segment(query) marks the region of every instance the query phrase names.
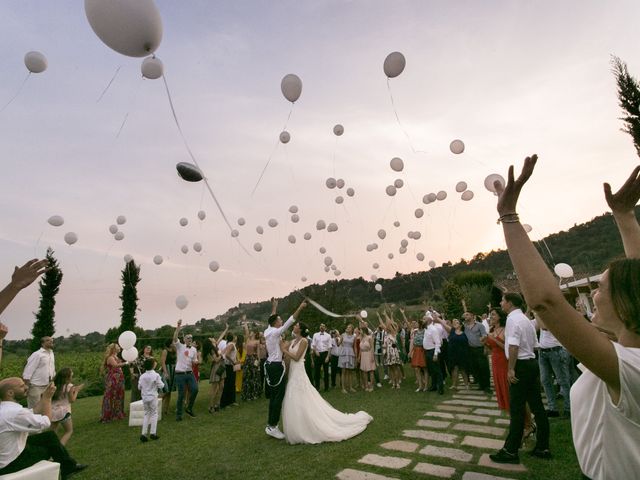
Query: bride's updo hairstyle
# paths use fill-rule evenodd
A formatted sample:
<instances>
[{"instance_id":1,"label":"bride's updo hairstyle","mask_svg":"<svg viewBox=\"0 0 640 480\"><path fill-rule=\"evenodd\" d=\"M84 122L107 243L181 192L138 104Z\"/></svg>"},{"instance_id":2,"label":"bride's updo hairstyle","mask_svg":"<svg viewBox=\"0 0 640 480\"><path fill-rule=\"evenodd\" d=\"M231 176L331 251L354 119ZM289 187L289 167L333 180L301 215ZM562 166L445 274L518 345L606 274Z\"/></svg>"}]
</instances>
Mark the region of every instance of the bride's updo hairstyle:
<instances>
[{"instance_id":1,"label":"bride's updo hairstyle","mask_svg":"<svg viewBox=\"0 0 640 480\"><path fill-rule=\"evenodd\" d=\"M298 322L298 324L300 331L300 336L306 338L309 334L309 330L307 326L302 322Z\"/></svg>"}]
</instances>

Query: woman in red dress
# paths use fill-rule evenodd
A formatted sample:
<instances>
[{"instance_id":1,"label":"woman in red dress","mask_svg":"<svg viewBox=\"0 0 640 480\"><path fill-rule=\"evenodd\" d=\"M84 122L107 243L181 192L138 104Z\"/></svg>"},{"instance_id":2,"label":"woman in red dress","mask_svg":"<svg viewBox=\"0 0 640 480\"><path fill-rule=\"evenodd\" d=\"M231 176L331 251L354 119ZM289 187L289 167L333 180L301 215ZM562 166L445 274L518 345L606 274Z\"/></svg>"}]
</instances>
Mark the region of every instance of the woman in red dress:
<instances>
[{"instance_id":1,"label":"woman in red dress","mask_svg":"<svg viewBox=\"0 0 640 480\"><path fill-rule=\"evenodd\" d=\"M129 363L120 361L118 355L121 349L116 343L109 344L105 352L103 362L100 369L102 374L105 375L105 390L104 394L100 421L105 423L121 419L125 417L124 406L125 386L124 375L121 367Z\"/></svg>"},{"instance_id":2,"label":"woman in red dress","mask_svg":"<svg viewBox=\"0 0 640 480\"><path fill-rule=\"evenodd\" d=\"M507 377L508 369L508 361L506 357L504 348L505 336L506 315L502 310L494 309L490 313L489 321L490 327L490 331L487 337L485 345L491 349L491 359L494 384L499 409L509 412L509 385Z\"/></svg>"}]
</instances>

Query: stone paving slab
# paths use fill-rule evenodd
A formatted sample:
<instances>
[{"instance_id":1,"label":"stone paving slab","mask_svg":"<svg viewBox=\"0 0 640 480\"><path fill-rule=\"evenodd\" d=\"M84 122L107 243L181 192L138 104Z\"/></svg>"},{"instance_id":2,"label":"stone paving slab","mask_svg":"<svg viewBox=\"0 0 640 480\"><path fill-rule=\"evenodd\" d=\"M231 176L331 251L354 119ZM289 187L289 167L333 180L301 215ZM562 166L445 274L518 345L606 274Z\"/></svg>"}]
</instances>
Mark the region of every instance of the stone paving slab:
<instances>
[{"instance_id":1,"label":"stone paving slab","mask_svg":"<svg viewBox=\"0 0 640 480\"><path fill-rule=\"evenodd\" d=\"M435 407L440 410L441 410L457 412L462 412L466 413L471 412L472 409L468 407L457 406L453 405L446 405L440 404Z\"/></svg>"},{"instance_id":2,"label":"stone paving slab","mask_svg":"<svg viewBox=\"0 0 640 480\"><path fill-rule=\"evenodd\" d=\"M422 419L417 422L417 426L421 427L432 428L444 429L448 428L451 424L451 421L429 420Z\"/></svg>"},{"instance_id":3,"label":"stone paving slab","mask_svg":"<svg viewBox=\"0 0 640 480\"><path fill-rule=\"evenodd\" d=\"M487 434L497 436L504 436L506 433L506 429L499 427L493 427L481 425L458 424L453 427L453 430L463 431L470 432Z\"/></svg>"},{"instance_id":4,"label":"stone paving slab","mask_svg":"<svg viewBox=\"0 0 640 480\"><path fill-rule=\"evenodd\" d=\"M478 465L481 466L494 468L505 471L519 472L523 472L527 471L525 466L521 464L501 464L493 462L489 457L489 454L483 454L480 458Z\"/></svg>"},{"instance_id":5,"label":"stone paving slab","mask_svg":"<svg viewBox=\"0 0 640 480\"><path fill-rule=\"evenodd\" d=\"M419 445L419 444L413 442L401 441L392 441L381 444L380 446L385 449L405 452L410 453L415 452Z\"/></svg>"},{"instance_id":6,"label":"stone paving slab","mask_svg":"<svg viewBox=\"0 0 640 480\"><path fill-rule=\"evenodd\" d=\"M453 419L455 418L453 414L444 412L434 412L430 411L425 413L424 416L436 417L438 418Z\"/></svg>"},{"instance_id":7,"label":"stone paving slab","mask_svg":"<svg viewBox=\"0 0 640 480\"><path fill-rule=\"evenodd\" d=\"M458 439L458 435L446 433L433 432L428 430L404 430L403 436L410 438L416 438L426 440L437 441L445 443L453 444Z\"/></svg>"},{"instance_id":8,"label":"stone paving slab","mask_svg":"<svg viewBox=\"0 0 640 480\"><path fill-rule=\"evenodd\" d=\"M511 478L501 477L475 472L465 472L462 477L462 480L515 480Z\"/></svg>"},{"instance_id":9,"label":"stone paving slab","mask_svg":"<svg viewBox=\"0 0 640 480\"><path fill-rule=\"evenodd\" d=\"M494 450L498 450L502 448L504 444L504 440L500 440L482 437L470 436L465 436L461 444L474 447L487 449Z\"/></svg>"},{"instance_id":10,"label":"stone paving slab","mask_svg":"<svg viewBox=\"0 0 640 480\"><path fill-rule=\"evenodd\" d=\"M481 423L488 424L491 417L475 415L461 414L457 414L456 416L459 420L463 420Z\"/></svg>"},{"instance_id":11,"label":"stone paving slab","mask_svg":"<svg viewBox=\"0 0 640 480\"><path fill-rule=\"evenodd\" d=\"M451 397L455 399L474 400L484 401L488 401L491 399L487 396L467 395L461 395L455 394Z\"/></svg>"},{"instance_id":12,"label":"stone paving slab","mask_svg":"<svg viewBox=\"0 0 640 480\"><path fill-rule=\"evenodd\" d=\"M496 420L495 418L495 423L501 425L509 425L510 423L510 419L502 418L497 418Z\"/></svg>"},{"instance_id":13,"label":"stone paving slab","mask_svg":"<svg viewBox=\"0 0 640 480\"><path fill-rule=\"evenodd\" d=\"M499 409L488 409L480 408L474 410L473 413L479 415L502 416L503 412Z\"/></svg>"},{"instance_id":14,"label":"stone paving slab","mask_svg":"<svg viewBox=\"0 0 640 480\"><path fill-rule=\"evenodd\" d=\"M374 473L356 470L354 469L344 469L336 475L336 478L340 480L398 480L398 477L390 477Z\"/></svg>"},{"instance_id":15,"label":"stone paving slab","mask_svg":"<svg viewBox=\"0 0 640 480\"><path fill-rule=\"evenodd\" d=\"M405 467L410 464L412 460L404 458L399 457L387 456L383 456L375 454L367 454L357 462L380 467L395 469L400 469Z\"/></svg>"},{"instance_id":16,"label":"stone paving slab","mask_svg":"<svg viewBox=\"0 0 640 480\"><path fill-rule=\"evenodd\" d=\"M472 454L459 449L451 448L440 447L429 445L418 452L424 455L444 458L464 462L469 462L473 458Z\"/></svg>"},{"instance_id":17,"label":"stone paving slab","mask_svg":"<svg viewBox=\"0 0 640 480\"><path fill-rule=\"evenodd\" d=\"M458 391L457 389L456 392L457 394L470 395L476 395L484 393L481 390L473 388L468 389L464 389L464 387L458 387Z\"/></svg>"},{"instance_id":18,"label":"stone paving slab","mask_svg":"<svg viewBox=\"0 0 640 480\"><path fill-rule=\"evenodd\" d=\"M455 468L438 465L427 463L419 463L412 469L416 472L426 474L432 476L443 478L451 478L455 473Z\"/></svg>"},{"instance_id":19,"label":"stone paving slab","mask_svg":"<svg viewBox=\"0 0 640 480\"><path fill-rule=\"evenodd\" d=\"M495 402L484 401L470 400L457 400L446 400L441 403L452 405L469 406L482 407L494 407L496 406Z\"/></svg>"}]
</instances>

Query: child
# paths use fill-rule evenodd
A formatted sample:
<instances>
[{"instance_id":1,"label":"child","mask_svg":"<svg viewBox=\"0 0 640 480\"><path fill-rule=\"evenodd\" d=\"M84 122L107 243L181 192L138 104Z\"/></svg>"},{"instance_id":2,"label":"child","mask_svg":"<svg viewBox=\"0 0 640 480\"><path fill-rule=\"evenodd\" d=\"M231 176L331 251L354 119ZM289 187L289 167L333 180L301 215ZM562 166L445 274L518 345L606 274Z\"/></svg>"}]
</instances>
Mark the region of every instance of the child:
<instances>
[{"instance_id":1,"label":"child","mask_svg":"<svg viewBox=\"0 0 640 480\"><path fill-rule=\"evenodd\" d=\"M148 441L147 432L150 426L150 439L157 440L160 438L156 435L158 416L157 402L158 400L158 390L163 388L164 384L161 379L160 375L154 370L157 364L154 358L145 358L144 363L145 372L140 377L138 383L141 393L144 411L144 415L142 429L142 433L140 439L143 443Z\"/></svg>"},{"instance_id":2,"label":"child","mask_svg":"<svg viewBox=\"0 0 640 480\"><path fill-rule=\"evenodd\" d=\"M60 440L61 445L66 445L73 432L73 425L71 417L71 403L75 402L79 391L84 387L84 383L75 387L71 382L73 377L73 371L69 368L63 368L58 372L54 378L54 383L56 387L56 391L52 399L52 430L56 431L59 425L62 425L64 433Z\"/></svg>"}]
</instances>

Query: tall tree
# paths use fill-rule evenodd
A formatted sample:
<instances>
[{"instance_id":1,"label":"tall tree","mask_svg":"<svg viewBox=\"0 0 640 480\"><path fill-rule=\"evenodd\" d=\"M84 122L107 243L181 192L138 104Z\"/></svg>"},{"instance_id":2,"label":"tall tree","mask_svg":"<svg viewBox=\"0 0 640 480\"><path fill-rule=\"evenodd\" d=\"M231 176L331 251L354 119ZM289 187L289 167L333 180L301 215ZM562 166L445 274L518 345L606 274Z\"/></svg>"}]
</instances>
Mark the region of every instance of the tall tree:
<instances>
[{"instance_id":1,"label":"tall tree","mask_svg":"<svg viewBox=\"0 0 640 480\"><path fill-rule=\"evenodd\" d=\"M59 267L58 262L54 256L54 251L49 247L45 256L48 261L48 269L44 274L39 282L40 302L38 311L36 314L36 320L31 331L32 337L30 347L32 352L40 349L40 339L45 336L53 336L55 332L55 326L54 322L55 312L55 297L58 292L63 276L63 274Z\"/></svg>"},{"instance_id":2,"label":"tall tree","mask_svg":"<svg viewBox=\"0 0 640 480\"><path fill-rule=\"evenodd\" d=\"M137 295L137 285L140 280L140 267L135 264L134 259L125 264L121 274L122 286L122 293L120 297L122 302L121 313L121 323L117 333L120 333L128 330L135 331L138 296Z\"/></svg>"},{"instance_id":3,"label":"tall tree","mask_svg":"<svg viewBox=\"0 0 640 480\"><path fill-rule=\"evenodd\" d=\"M623 130L631 135L633 139L635 148L640 156L640 85L637 80L628 73L627 65L619 58L614 56L612 59L613 68L617 83L619 104L626 114L621 120L626 124Z\"/></svg>"}]
</instances>

